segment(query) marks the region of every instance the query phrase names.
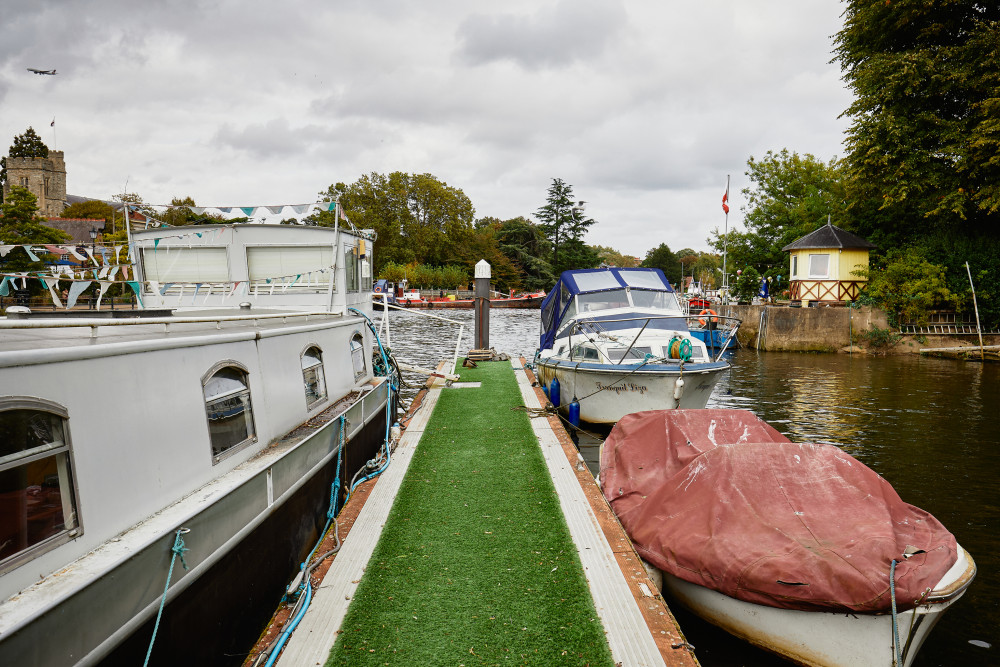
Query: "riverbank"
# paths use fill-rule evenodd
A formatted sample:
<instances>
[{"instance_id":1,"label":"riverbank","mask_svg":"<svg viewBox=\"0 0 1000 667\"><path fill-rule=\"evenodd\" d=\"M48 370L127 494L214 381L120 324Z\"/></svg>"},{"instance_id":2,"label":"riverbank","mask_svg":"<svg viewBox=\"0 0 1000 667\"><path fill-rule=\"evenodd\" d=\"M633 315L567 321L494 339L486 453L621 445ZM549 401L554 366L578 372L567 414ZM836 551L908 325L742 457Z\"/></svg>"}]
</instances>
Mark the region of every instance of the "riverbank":
<instances>
[{"instance_id":1,"label":"riverbank","mask_svg":"<svg viewBox=\"0 0 1000 667\"><path fill-rule=\"evenodd\" d=\"M952 326L929 327L926 333L899 333L898 329L890 327L885 311L869 307L852 308L833 307L794 308L786 305L735 305L718 307L719 315L730 315L741 318L742 322L737 338L742 347L775 352L829 352L895 354L918 354L925 350L937 348L979 348L979 337L974 332L957 333L967 328ZM1000 345L1000 334L983 334L983 345ZM867 331L877 334L869 340L863 335Z\"/></svg>"}]
</instances>

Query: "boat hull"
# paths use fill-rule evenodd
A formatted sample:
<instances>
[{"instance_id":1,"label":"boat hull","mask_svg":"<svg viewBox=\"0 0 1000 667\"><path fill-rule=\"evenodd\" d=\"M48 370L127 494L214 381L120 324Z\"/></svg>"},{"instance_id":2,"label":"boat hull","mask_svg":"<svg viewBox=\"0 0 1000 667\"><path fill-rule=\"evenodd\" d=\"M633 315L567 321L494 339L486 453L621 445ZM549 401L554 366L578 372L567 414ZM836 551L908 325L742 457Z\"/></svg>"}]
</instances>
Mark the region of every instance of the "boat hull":
<instances>
[{"instance_id":1,"label":"boat hull","mask_svg":"<svg viewBox=\"0 0 1000 667\"><path fill-rule=\"evenodd\" d=\"M705 408L715 386L730 366L725 362L693 364L681 370L678 365L649 364L639 369L634 365L583 364L564 360L536 359L535 365L542 385L548 390L553 380L558 379L560 387L559 409L565 413L574 397L579 401L581 421L597 424L613 424L627 414L647 410L680 409L698 409ZM679 399L675 395L679 378L684 380Z\"/></svg>"},{"instance_id":2,"label":"boat hull","mask_svg":"<svg viewBox=\"0 0 1000 667\"><path fill-rule=\"evenodd\" d=\"M663 572L646 563L647 570L662 576L662 590L703 619L738 637L799 664L814 667L893 667L893 626L891 614L858 614L782 609L745 602ZM949 606L959 599L975 574L975 565L968 553L960 549L960 557L953 570L959 575L952 585L954 593L930 604L921 605L896 615L904 667L909 667L934 626Z\"/></svg>"}]
</instances>

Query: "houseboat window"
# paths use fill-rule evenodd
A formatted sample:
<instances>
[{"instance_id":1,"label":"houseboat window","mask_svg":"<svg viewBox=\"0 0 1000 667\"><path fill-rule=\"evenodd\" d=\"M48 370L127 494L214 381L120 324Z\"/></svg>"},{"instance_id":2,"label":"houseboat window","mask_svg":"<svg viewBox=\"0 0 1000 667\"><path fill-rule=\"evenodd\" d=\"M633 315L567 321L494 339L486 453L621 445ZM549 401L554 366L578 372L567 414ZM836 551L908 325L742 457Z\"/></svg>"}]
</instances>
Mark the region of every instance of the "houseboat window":
<instances>
[{"instance_id":1,"label":"houseboat window","mask_svg":"<svg viewBox=\"0 0 1000 667\"><path fill-rule=\"evenodd\" d=\"M355 333L352 338L350 343L351 355L353 366L355 379L361 377L366 371L363 338L360 333Z\"/></svg>"},{"instance_id":2,"label":"houseboat window","mask_svg":"<svg viewBox=\"0 0 1000 667\"><path fill-rule=\"evenodd\" d=\"M160 283L221 283L230 281L226 247L178 247L161 244L157 247L145 247L141 248L143 269L146 280L156 281Z\"/></svg>"},{"instance_id":3,"label":"houseboat window","mask_svg":"<svg viewBox=\"0 0 1000 667\"><path fill-rule=\"evenodd\" d=\"M345 285L347 291L358 291L360 287L359 255L356 247L352 246L345 249Z\"/></svg>"},{"instance_id":4,"label":"houseboat window","mask_svg":"<svg viewBox=\"0 0 1000 667\"><path fill-rule=\"evenodd\" d=\"M66 439L65 416L31 406L38 399L13 399L0 402L0 573L27 557L63 542L57 537L77 534L78 524L72 477L72 463L69 445Z\"/></svg>"},{"instance_id":5,"label":"houseboat window","mask_svg":"<svg viewBox=\"0 0 1000 667\"><path fill-rule=\"evenodd\" d=\"M317 346L311 346L302 355L301 364L308 408L312 407L319 402L326 398L327 394L325 382L325 378L321 351Z\"/></svg>"},{"instance_id":6,"label":"houseboat window","mask_svg":"<svg viewBox=\"0 0 1000 667\"><path fill-rule=\"evenodd\" d=\"M213 374L204 382L204 394L213 458L213 462L217 462L256 439L249 386L247 375L242 369L232 366L225 366Z\"/></svg>"},{"instance_id":7,"label":"houseboat window","mask_svg":"<svg viewBox=\"0 0 1000 667\"><path fill-rule=\"evenodd\" d=\"M577 301L579 312L590 312L615 308L629 307L627 291L622 289L585 294L581 294L577 296Z\"/></svg>"},{"instance_id":8,"label":"houseboat window","mask_svg":"<svg viewBox=\"0 0 1000 667\"><path fill-rule=\"evenodd\" d=\"M829 276L829 262L830 256L827 254L809 254L809 277L816 278L825 278Z\"/></svg>"},{"instance_id":9,"label":"houseboat window","mask_svg":"<svg viewBox=\"0 0 1000 667\"><path fill-rule=\"evenodd\" d=\"M332 246L262 246L246 247L246 253L249 278L253 286L260 291L274 287L299 292L326 290L334 277L332 269L334 255Z\"/></svg>"}]
</instances>

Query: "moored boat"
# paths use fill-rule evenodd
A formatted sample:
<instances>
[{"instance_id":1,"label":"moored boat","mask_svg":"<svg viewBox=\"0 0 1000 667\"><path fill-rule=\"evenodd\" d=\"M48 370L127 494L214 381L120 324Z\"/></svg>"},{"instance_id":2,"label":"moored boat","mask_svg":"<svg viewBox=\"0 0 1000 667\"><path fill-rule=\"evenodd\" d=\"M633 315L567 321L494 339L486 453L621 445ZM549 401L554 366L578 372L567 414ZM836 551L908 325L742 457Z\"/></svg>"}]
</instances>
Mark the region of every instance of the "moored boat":
<instances>
[{"instance_id":1,"label":"moored boat","mask_svg":"<svg viewBox=\"0 0 1000 667\"><path fill-rule=\"evenodd\" d=\"M66 313L42 318L9 310L0 330L0 665L141 664L149 651L148 664L239 664L256 640L293 575L342 498L348 480L384 450L395 407L392 383L374 371L373 350L379 348L366 318L372 304L360 281L368 269L364 234L314 228L219 225L195 230L161 229L135 235L139 261L136 291L153 310Z\"/></svg>"},{"instance_id":2,"label":"moored boat","mask_svg":"<svg viewBox=\"0 0 1000 667\"><path fill-rule=\"evenodd\" d=\"M566 271L541 305L541 341L533 362L553 404L568 414L575 403L581 420L590 423L614 423L624 415L643 409L704 408L715 385L730 366L721 356L724 346L714 354L690 330L691 318L682 309L672 288L660 269L630 269L610 268Z\"/></svg>"},{"instance_id":3,"label":"moored boat","mask_svg":"<svg viewBox=\"0 0 1000 667\"><path fill-rule=\"evenodd\" d=\"M835 446L792 442L751 413L739 410L684 410L637 413L620 420L602 447L600 476L603 492L644 560L662 576L662 589L700 616L731 633L801 664L825 667L910 665L940 615L961 597L976 575L974 560L931 514L903 502L887 481Z\"/></svg>"}]
</instances>

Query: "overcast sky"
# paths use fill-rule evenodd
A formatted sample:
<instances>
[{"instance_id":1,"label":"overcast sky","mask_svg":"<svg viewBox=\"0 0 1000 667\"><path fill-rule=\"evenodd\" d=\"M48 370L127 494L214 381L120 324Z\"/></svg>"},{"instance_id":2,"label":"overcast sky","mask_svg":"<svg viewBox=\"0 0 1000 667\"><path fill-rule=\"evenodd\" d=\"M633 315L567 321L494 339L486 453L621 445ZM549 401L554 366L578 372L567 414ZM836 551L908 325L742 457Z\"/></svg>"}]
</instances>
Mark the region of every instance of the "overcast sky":
<instances>
[{"instance_id":1,"label":"overcast sky","mask_svg":"<svg viewBox=\"0 0 1000 667\"><path fill-rule=\"evenodd\" d=\"M596 221L586 240L641 257L658 244L706 250L711 229L725 225L720 200L731 174L729 227L740 228L747 159L785 148L826 160L841 155L845 120L837 118L852 99L832 58L832 36L842 27L842 3L836 0L710 0L684 3L655 0L508 0L502 3L449 0L214 1L40 0L5 4L0 29L0 149L4 154L15 136L32 125L50 148L66 151L68 193L104 199L127 188L155 205L190 195L199 206L242 206L310 203L333 182L350 183L368 172L430 173L469 196L479 217L531 217L544 202L552 178L564 179ZM57 69L57 76L34 75L27 68Z\"/></svg>"}]
</instances>

